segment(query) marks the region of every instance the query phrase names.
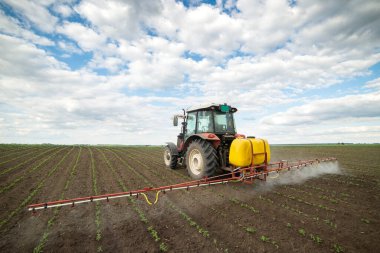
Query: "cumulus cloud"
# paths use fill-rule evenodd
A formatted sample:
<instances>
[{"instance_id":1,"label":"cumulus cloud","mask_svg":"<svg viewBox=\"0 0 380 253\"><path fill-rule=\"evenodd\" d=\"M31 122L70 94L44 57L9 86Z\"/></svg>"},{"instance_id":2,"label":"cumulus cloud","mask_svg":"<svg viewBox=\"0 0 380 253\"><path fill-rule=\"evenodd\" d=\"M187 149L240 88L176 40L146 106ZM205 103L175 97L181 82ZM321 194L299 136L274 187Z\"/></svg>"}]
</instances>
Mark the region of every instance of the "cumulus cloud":
<instances>
[{"instance_id":1,"label":"cumulus cloud","mask_svg":"<svg viewBox=\"0 0 380 253\"><path fill-rule=\"evenodd\" d=\"M378 106L380 102L380 92L345 96L332 99L320 99L308 102L302 105L292 107L285 111L280 113L274 113L261 119L257 125L260 133L266 133L274 141L280 143L302 143L309 142L319 143L328 141L331 142L376 142L380 136L379 128L380 122L380 110Z\"/></svg>"},{"instance_id":2,"label":"cumulus cloud","mask_svg":"<svg viewBox=\"0 0 380 253\"><path fill-rule=\"evenodd\" d=\"M58 19L50 13L47 7L52 4L55 0L42 0L37 2L25 0L4 0L4 2L13 8L18 13L26 18L25 21L30 22L44 32L53 32L54 28L58 21Z\"/></svg>"},{"instance_id":3,"label":"cumulus cloud","mask_svg":"<svg viewBox=\"0 0 380 253\"><path fill-rule=\"evenodd\" d=\"M79 3L75 8L78 13L85 18L102 33L109 37L117 39L130 39L137 38L144 33L142 24L146 23L153 16L160 14L161 5L160 1L151 1L147 0L133 1L125 1L117 0L107 1L85 0Z\"/></svg>"},{"instance_id":4,"label":"cumulus cloud","mask_svg":"<svg viewBox=\"0 0 380 253\"><path fill-rule=\"evenodd\" d=\"M372 80L366 83L365 87L367 88L380 89L380 78L378 78L373 80Z\"/></svg>"},{"instance_id":5,"label":"cumulus cloud","mask_svg":"<svg viewBox=\"0 0 380 253\"><path fill-rule=\"evenodd\" d=\"M72 15L73 13L73 11L70 5L58 3L56 3L53 7L54 11L60 15L66 18Z\"/></svg>"},{"instance_id":6,"label":"cumulus cloud","mask_svg":"<svg viewBox=\"0 0 380 253\"><path fill-rule=\"evenodd\" d=\"M27 40L39 45L50 46L54 45L53 41L45 37L39 36L28 30L22 27L22 24L16 19L5 15L4 11L0 10L0 32L17 37L26 39Z\"/></svg>"},{"instance_id":7,"label":"cumulus cloud","mask_svg":"<svg viewBox=\"0 0 380 253\"><path fill-rule=\"evenodd\" d=\"M196 1L189 3L189 7L178 1L169 0L155 1L128 1L114 0L103 2L93 0L71 1L21 1L5 0L0 9L0 112L0 137L2 141L20 141L39 142L47 140L54 142L123 143L158 144L175 139L177 129L170 126L170 116L191 105L212 102L229 103L240 108L237 117L238 130L249 135L267 136L271 142L280 143L343 141L347 140L372 142L379 139L380 112L377 106L380 102L378 68L372 67L380 61L378 43L380 36L379 4L375 1L326 2L304 1L291 4L286 1L269 0L265 1L217 1L216 5ZM365 84L356 77L372 79ZM329 99L323 98L324 91L329 93Z\"/></svg>"},{"instance_id":8,"label":"cumulus cloud","mask_svg":"<svg viewBox=\"0 0 380 253\"><path fill-rule=\"evenodd\" d=\"M95 31L91 28L75 22L65 22L63 25L57 28L57 32L61 33L67 36L74 41L80 46L82 50L87 51L91 51L100 49L106 44L107 37Z\"/></svg>"},{"instance_id":9,"label":"cumulus cloud","mask_svg":"<svg viewBox=\"0 0 380 253\"><path fill-rule=\"evenodd\" d=\"M331 99L322 99L310 102L300 106L293 107L284 112L275 114L270 117L263 119L263 123L271 125L288 125L292 126L297 125L324 122L332 120L348 119L353 118L359 119L362 118L376 118L380 119L380 107L378 106L380 103L380 92L375 93L357 95L352 95Z\"/></svg>"}]
</instances>

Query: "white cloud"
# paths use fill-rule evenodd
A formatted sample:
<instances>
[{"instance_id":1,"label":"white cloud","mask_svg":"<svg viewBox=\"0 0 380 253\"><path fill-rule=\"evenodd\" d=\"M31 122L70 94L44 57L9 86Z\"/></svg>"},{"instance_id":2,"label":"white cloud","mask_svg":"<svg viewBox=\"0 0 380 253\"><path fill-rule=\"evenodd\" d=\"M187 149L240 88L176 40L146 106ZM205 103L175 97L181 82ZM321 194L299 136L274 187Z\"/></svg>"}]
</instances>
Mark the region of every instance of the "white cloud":
<instances>
[{"instance_id":1,"label":"white cloud","mask_svg":"<svg viewBox=\"0 0 380 253\"><path fill-rule=\"evenodd\" d=\"M41 69L50 68L57 68L55 67L65 68L64 64L58 61L53 57L49 56L42 50L37 48L34 44L28 43L26 41L11 36L5 35L0 34L0 47L1 57L0 59L2 68L1 73L2 77L20 78L31 79L32 80L41 74ZM3 81L2 85L7 85L7 83ZM30 68L31 65L34 68Z\"/></svg>"},{"instance_id":2,"label":"white cloud","mask_svg":"<svg viewBox=\"0 0 380 253\"><path fill-rule=\"evenodd\" d=\"M378 142L380 135L380 110L378 105L380 104L380 92L371 93L339 97L332 99L322 99L311 101L299 106L292 107L283 112L268 115L260 120L257 126L258 132L266 136L276 143L311 143L334 142Z\"/></svg>"},{"instance_id":3,"label":"white cloud","mask_svg":"<svg viewBox=\"0 0 380 253\"><path fill-rule=\"evenodd\" d=\"M63 50L71 54L80 54L84 51L82 51L73 43L64 41L59 41L58 44L59 47Z\"/></svg>"},{"instance_id":4,"label":"white cloud","mask_svg":"<svg viewBox=\"0 0 380 253\"><path fill-rule=\"evenodd\" d=\"M344 119L351 119L370 118L372 117L380 119L380 92L372 93L356 95L350 95L338 98L330 99L322 99L306 103L303 105L294 107L284 112L278 113L264 119L263 120L263 124L276 125L286 125L293 126L303 124L316 124L320 122L327 122L332 120L334 121Z\"/></svg>"},{"instance_id":5,"label":"white cloud","mask_svg":"<svg viewBox=\"0 0 380 253\"><path fill-rule=\"evenodd\" d=\"M58 32L67 36L71 39L75 41L81 48L83 50L88 52L101 49L106 44L107 37L95 31L94 30L79 23L69 22L65 22L63 25L57 28L57 32Z\"/></svg>"},{"instance_id":6,"label":"white cloud","mask_svg":"<svg viewBox=\"0 0 380 253\"><path fill-rule=\"evenodd\" d=\"M107 1L85 0L75 7L75 10L82 16L89 20L93 26L97 28L100 32L111 38L118 39L124 38L125 39L138 38L138 36L143 34L141 28L142 28L142 24L155 15L159 14L161 6L160 1L139 0L141 1L121 1L117 0Z\"/></svg>"},{"instance_id":7,"label":"white cloud","mask_svg":"<svg viewBox=\"0 0 380 253\"><path fill-rule=\"evenodd\" d=\"M243 0L237 2L237 8L242 11L235 16L242 20L244 27L243 31L241 35L245 42L242 48L244 51L264 54L278 47L284 46L298 28L302 21L301 14L301 10L297 7L293 8L288 5L287 1L278 1L274 0L264 1L258 1Z\"/></svg>"},{"instance_id":8,"label":"white cloud","mask_svg":"<svg viewBox=\"0 0 380 253\"><path fill-rule=\"evenodd\" d=\"M380 89L380 78L378 78L373 80L372 80L366 83L365 87L367 88Z\"/></svg>"},{"instance_id":9,"label":"white cloud","mask_svg":"<svg viewBox=\"0 0 380 253\"><path fill-rule=\"evenodd\" d=\"M66 18L72 15L73 14L73 10L72 9L69 5L65 4L55 4L53 8L55 12L61 15Z\"/></svg>"},{"instance_id":10,"label":"white cloud","mask_svg":"<svg viewBox=\"0 0 380 253\"><path fill-rule=\"evenodd\" d=\"M0 140L5 141L18 141L71 143L75 142L92 143L160 144L175 139L178 129L171 127L170 116L191 105L209 102L226 102L238 107L237 122L239 132L268 138L271 143L362 141L372 142L380 139L379 132L380 119L378 106L380 99L377 70L370 71L371 67L380 61L378 42L380 38L378 13L380 8L376 1L328 2L302 1L291 7L286 1L224 1L215 6L194 2L189 9L178 1L164 0L159 2L143 1L43 1L35 2L6 0L7 4L17 13L11 17L5 10L0 13L0 112ZM351 85L360 75L375 79L362 85ZM84 55L92 57L78 70L76 59ZM327 90L336 94L334 99L319 98ZM71 19L75 14L80 16L75 22ZM106 75L96 74L105 68ZM55 55L63 50L65 55ZM344 89L340 94L336 89ZM47 45L60 48L43 47Z\"/></svg>"},{"instance_id":11,"label":"white cloud","mask_svg":"<svg viewBox=\"0 0 380 253\"><path fill-rule=\"evenodd\" d=\"M52 15L46 7L54 3L54 0L41 0L36 2L32 1L24 0L4 0L5 3L9 5L28 20L38 27L41 31L46 32L53 32L56 24L57 24L58 20L55 16Z\"/></svg>"},{"instance_id":12,"label":"white cloud","mask_svg":"<svg viewBox=\"0 0 380 253\"><path fill-rule=\"evenodd\" d=\"M28 30L22 27L22 25L17 19L6 16L4 12L0 9L0 32L25 39L39 45L50 46L54 45L54 42L47 38L39 36Z\"/></svg>"}]
</instances>

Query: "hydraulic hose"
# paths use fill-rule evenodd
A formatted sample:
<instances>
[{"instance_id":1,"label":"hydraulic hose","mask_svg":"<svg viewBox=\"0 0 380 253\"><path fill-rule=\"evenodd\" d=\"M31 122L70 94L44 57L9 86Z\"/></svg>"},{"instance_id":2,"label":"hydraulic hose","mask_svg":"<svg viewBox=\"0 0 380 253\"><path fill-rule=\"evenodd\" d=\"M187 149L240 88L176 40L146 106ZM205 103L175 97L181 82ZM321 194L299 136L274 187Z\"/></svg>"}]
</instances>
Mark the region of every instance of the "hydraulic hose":
<instances>
[{"instance_id":1,"label":"hydraulic hose","mask_svg":"<svg viewBox=\"0 0 380 253\"><path fill-rule=\"evenodd\" d=\"M156 194L155 201L153 203L149 201L149 200L146 194L145 193L141 193L139 194L143 195L146 201L149 205L153 205L157 203L159 199L159 193L162 191L157 191Z\"/></svg>"}]
</instances>

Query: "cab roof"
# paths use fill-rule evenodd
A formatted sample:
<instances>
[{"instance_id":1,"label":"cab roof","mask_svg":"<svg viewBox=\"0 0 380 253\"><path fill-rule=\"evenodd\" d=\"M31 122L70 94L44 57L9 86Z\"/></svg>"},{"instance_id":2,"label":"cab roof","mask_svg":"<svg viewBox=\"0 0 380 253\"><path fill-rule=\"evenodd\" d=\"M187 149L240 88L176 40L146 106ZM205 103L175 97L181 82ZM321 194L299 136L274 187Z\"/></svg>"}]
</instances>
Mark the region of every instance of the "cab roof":
<instances>
[{"instance_id":1,"label":"cab roof","mask_svg":"<svg viewBox=\"0 0 380 253\"><path fill-rule=\"evenodd\" d=\"M207 104L195 105L188 108L186 112L188 113L191 112L195 111L211 109L211 107L220 108L218 107L224 104L209 103ZM233 110L233 112L237 111L237 109L232 107L231 107Z\"/></svg>"}]
</instances>

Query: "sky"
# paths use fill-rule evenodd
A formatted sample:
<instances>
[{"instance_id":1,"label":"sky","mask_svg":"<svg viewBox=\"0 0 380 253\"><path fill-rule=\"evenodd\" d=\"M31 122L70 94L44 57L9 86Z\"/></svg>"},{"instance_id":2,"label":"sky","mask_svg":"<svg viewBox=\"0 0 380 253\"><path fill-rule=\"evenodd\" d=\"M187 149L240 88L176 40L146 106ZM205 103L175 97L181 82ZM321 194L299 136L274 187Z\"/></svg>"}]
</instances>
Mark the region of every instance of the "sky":
<instances>
[{"instance_id":1,"label":"sky","mask_svg":"<svg viewBox=\"0 0 380 253\"><path fill-rule=\"evenodd\" d=\"M89 0L1 0L0 5L0 143L106 144L147 145L161 145L168 141L175 142L181 127L172 126L172 116L193 105L209 103L227 103L238 108L235 118L238 132L250 136L262 137L275 144L316 143L336 143L340 142L367 143L380 142L380 2L376 0L357 1L271 0L162 1L140 0L111 0L107 1Z\"/></svg>"}]
</instances>

